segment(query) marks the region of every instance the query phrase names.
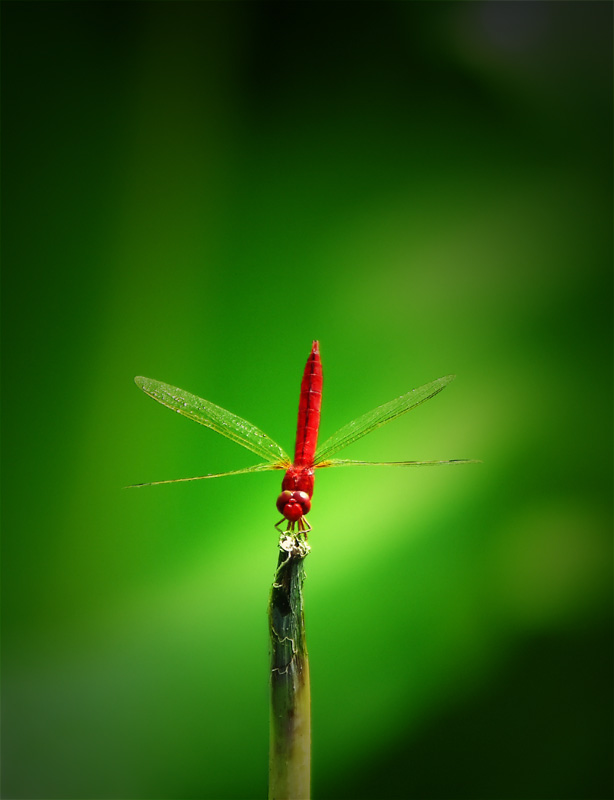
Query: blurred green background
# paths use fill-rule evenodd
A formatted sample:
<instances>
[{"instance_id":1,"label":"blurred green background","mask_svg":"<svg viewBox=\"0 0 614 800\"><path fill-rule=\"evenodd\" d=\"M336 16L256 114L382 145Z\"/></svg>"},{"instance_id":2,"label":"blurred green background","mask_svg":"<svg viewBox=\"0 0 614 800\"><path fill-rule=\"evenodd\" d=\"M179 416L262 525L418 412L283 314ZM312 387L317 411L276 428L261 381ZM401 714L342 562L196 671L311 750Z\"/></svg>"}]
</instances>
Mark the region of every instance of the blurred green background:
<instances>
[{"instance_id":1,"label":"blurred green background","mask_svg":"<svg viewBox=\"0 0 614 800\"><path fill-rule=\"evenodd\" d=\"M451 371L459 378L436 399L343 452L360 459L481 458L482 465L435 470L334 470L317 475L305 611L313 681L313 779L315 800L386 798L602 800L612 794L611 322L611 3L4 3L4 360L3 796L9 798L261 798L267 794L267 598L276 559L278 473L125 491L126 484L240 468L257 460L238 446L159 407L133 385L137 373L173 383L246 417L290 450L293 444L300 378L313 339L320 339L325 376L322 437L376 405Z\"/></svg>"}]
</instances>

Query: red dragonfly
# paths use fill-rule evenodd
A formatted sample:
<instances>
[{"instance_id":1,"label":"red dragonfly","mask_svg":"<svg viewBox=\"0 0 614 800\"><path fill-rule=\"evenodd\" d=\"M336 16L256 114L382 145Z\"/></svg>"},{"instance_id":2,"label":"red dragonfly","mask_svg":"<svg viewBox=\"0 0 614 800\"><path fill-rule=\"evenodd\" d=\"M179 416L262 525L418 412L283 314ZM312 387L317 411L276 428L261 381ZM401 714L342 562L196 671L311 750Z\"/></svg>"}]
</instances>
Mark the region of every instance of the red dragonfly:
<instances>
[{"instance_id":1,"label":"red dragonfly","mask_svg":"<svg viewBox=\"0 0 614 800\"><path fill-rule=\"evenodd\" d=\"M437 394L454 379L454 375L439 378L370 411L345 425L317 448L322 396L322 370L318 341L314 341L304 372L301 386L294 460L290 459L283 449L259 429L247 421L218 406L176 387L144 377L136 377L135 382L147 394L165 406L227 437L263 458L264 462L243 469L188 478L159 481L136 485L145 486L196 480L272 470L285 470L281 493L277 499L277 509L283 516L276 526L287 523L287 532L306 532L312 529L305 517L311 508L315 469L345 466L426 466L477 462L467 459L440 461L369 462L331 458L335 454L365 435L414 408Z\"/></svg>"}]
</instances>

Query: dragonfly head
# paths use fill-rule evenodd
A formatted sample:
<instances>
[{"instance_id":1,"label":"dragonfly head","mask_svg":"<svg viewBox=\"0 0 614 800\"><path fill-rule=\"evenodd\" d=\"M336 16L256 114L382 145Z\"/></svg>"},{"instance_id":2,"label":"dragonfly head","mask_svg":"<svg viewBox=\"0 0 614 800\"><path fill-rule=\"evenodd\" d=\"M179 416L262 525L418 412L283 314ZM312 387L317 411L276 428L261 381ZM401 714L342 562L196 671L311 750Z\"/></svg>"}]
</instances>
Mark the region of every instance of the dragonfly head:
<instances>
[{"instance_id":1,"label":"dragonfly head","mask_svg":"<svg viewBox=\"0 0 614 800\"><path fill-rule=\"evenodd\" d=\"M282 514L284 518L291 522L295 522L308 513L311 507L311 501L308 494L302 491L292 491L286 490L281 493L277 499L276 503L278 511Z\"/></svg>"}]
</instances>

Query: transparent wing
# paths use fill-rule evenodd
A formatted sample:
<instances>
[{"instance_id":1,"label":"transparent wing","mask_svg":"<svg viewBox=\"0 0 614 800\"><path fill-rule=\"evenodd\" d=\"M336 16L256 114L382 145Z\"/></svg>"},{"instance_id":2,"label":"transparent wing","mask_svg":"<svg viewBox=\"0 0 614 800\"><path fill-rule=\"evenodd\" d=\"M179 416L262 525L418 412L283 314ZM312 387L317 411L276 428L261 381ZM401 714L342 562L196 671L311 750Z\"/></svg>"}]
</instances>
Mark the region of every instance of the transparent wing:
<instances>
[{"instance_id":1,"label":"transparent wing","mask_svg":"<svg viewBox=\"0 0 614 800\"><path fill-rule=\"evenodd\" d=\"M124 488L138 488L146 486L158 485L171 483L191 481L235 475L254 472L269 471L279 469L285 469L285 466L265 463L238 470L195 477L194 477L157 481L146 483L130 485Z\"/></svg>"},{"instance_id":2,"label":"transparent wing","mask_svg":"<svg viewBox=\"0 0 614 800\"><path fill-rule=\"evenodd\" d=\"M467 459L441 460L415 461L387 462L373 462L338 459L332 459L316 464L318 468L331 467L358 466L433 466L457 464L478 463L483 463L479 460Z\"/></svg>"},{"instance_id":3,"label":"transparent wing","mask_svg":"<svg viewBox=\"0 0 614 800\"><path fill-rule=\"evenodd\" d=\"M319 466L333 455L367 434L414 408L437 394L454 379L455 375L449 375L438 379L411 391L389 402L374 409L349 423L340 429L328 439L317 449L315 459L315 466Z\"/></svg>"},{"instance_id":4,"label":"transparent wing","mask_svg":"<svg viewBox=\"0 0 614 800\"><path fill-rule=\"evenodd\" d=\"M247 421L216 405L176 387L154 380L142 377L136 377L135 382L144 392L165 406L219 433L253 452L273 465L271 469L288 467L291 462L285 451L262 431ZM201 477L218 477L213 475ZM239 474L237 473L221 473L225 474Z\"/></svg>"}]
</instances>

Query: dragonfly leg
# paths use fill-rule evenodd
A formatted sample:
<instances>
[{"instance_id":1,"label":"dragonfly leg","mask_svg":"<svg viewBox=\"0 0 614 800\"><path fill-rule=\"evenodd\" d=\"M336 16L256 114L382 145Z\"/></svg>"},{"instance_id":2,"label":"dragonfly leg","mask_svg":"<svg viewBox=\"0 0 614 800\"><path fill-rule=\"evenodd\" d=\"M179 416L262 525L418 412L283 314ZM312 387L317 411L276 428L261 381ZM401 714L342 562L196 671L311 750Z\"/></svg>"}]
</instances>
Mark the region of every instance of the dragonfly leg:
<instances>
[{"instance_id":1,"label":"dragonfly leg","mask_svg":"<svg viewBox=\"0 0 614 800\"><path fill-rule=\"evenodd\" d=\"M297 532L306 534L312 530L312 527L303 515L296 521L283 518L273 526L281 533L288 534L294 534L296 527L299 531ZM287 524L286 530L282 531L279 526L283 524Z\"/></svg>"},{"instance_id":2,"label":"dragonfly leg","mask_svg":"<svg viewBox=\"0 0 614 800\"><path fill-rule=\"evenodd\" d=\"M306 534L312 530L312 527L303 515L298 521L298 528L300 533Z\"/></svg>"}]
</instances>

